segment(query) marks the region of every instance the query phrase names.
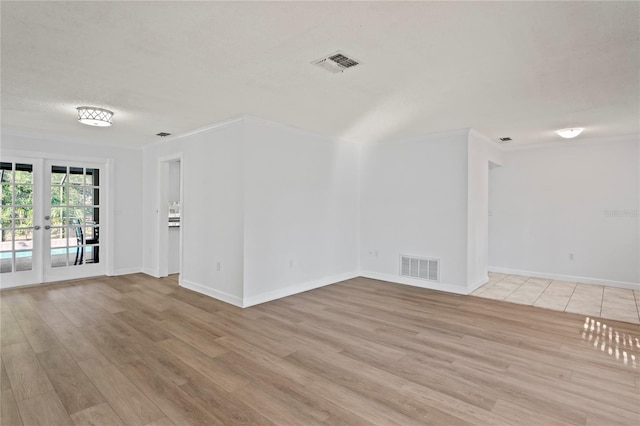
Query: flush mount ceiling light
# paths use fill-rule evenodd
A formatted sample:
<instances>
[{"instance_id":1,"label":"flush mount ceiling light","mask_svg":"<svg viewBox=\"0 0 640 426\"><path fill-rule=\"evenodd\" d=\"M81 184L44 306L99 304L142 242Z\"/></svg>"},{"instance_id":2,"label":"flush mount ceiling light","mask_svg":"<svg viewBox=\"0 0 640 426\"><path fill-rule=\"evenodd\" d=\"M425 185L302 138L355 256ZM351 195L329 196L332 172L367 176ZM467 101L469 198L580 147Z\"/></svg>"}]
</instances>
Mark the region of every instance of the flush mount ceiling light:
<instances>
[{"instance_id":1,"label":"flush mount ceiling light","mask_svg":"<svg viewBox=\"0 0 640 426\"><path fill-rule=\"evenodd\" d=\"M78 112L78 119L80 123L93 126L105 127L113 124L111 120L114 114L113 112L102 108L94 107L83 106L77 108Z\"/></svg>"},{"instance_id":2,"label":"flush mount ceiling light","mask_svg":"<svg viewBox=\"0 0 640 426\"><path fill-rule=\"evenodd\" d=\"M565 129L557 130L556 133L563 138L567 138L568 139L576 137L582 133L584 129L585 128L567 128Z\"/></svg>"}]
</instances>

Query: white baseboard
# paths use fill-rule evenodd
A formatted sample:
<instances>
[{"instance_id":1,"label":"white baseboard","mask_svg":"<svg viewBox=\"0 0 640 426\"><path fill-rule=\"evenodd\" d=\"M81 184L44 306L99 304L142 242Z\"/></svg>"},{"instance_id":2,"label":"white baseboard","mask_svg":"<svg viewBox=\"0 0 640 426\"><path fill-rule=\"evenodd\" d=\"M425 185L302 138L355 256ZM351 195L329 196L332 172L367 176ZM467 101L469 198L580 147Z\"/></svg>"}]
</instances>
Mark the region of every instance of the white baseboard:
<instances>
[{"instance_id":1,"label":"white baseboard","mask_svg":"<svg viewBox=\"0 0 640 426\"><path fill-rule=\"evenodd\" d=\"M205 295L239 307L243 307L243 302L242 298L228 293L213 289L204 285L187 280L181 278L180 286Z\"/></svg>"},{"instance_id":2,"label":"white baseboard","mask_svg":"<svg viewBox=\"0 0 640 426\"><path fill-rule=\"evenodd\" d=\"M467 294L470 294L475 290L485 284L489 282L489 279L488 274L486 277L480 280L473 284L467 286Z\"/></svg>"},{"instance_id":3,"label":"white baseboard","mask_svg":"<svg viewBox=\"0 0 640 426\"><path fill-rule=\"evenodd\" d=\"M419 280L400 276L398 275L382 273L370 271L361 271L360 276L362 277L385 281L400 284L423 288L448 292L452 293L465 295L469 293L466 286L462 286L443 283Z\"/></svg>"},{"instance_id":4,"label":"white baseboard","mask_svg":"<svg viewBox=\"0 0 640 426\"><path fill-rule=\"evenodd\" d=\"M120 269L112 271L113 272L107 275L111 276L116 276L132 274L139 273L143 272L143 268L139 267L134 267L132 268L128 268Z\"/></svg>"},{"instance_id":5,"label":"white baseboard","mask_svg":"<svg viewBox=\"0 0 640 426\"><path fill-rule=\"evenodd\" d=\"M620 281L609 280L594 278L576 276L572 276L550 273L523 270L500 267L495 267L491 266L487 269L491 272L502 273L506 274L527 276L531 277L564 281L600 285L638 290L640 290L640 283L636 283Z\"/></svg>"},{"instance_id":6,"label":"white baseboard","mask_svg":"<svg viewBox=\"0 0 640 426\"><path fill-rule=\"evenodd\" d=\"M144 267L142 267L140 272L151 276L156 278L160 278L160 275L158 270Z\"/></svg>"},{"instance_id":7,"label":"white baseboard","mask_svg":"<svg viewBox=\"0 0 640 426\"><path fill-rule=\"evenodd\" d=\"M360 275L355 272L331 276L321 279L294 285L284 288L263 293L251 297L245 298L243 307L248 307L300 293L339 282L358 277Z\"/></svg>"}]
</instances>

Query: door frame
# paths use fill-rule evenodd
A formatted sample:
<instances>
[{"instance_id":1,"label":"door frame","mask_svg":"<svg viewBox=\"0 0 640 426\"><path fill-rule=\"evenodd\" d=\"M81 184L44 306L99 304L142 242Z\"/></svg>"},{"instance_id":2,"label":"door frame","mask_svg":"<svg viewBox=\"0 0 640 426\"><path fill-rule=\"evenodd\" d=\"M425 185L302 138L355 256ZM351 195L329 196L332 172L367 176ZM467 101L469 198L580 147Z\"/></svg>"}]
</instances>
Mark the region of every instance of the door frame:
<instances>
[{"instance_id":1,"label":"door frame","mask_svg":"<svg viewBox=\"0 0 640 426\"><path fill-rule=\"evenodd\" d=\"M32 269L28 271L14 271L10 273L1 275L0 289L18 287L43 282L44 262L44 221L42 218L44 214L44 197L34 197L32 206L33 212L33 227L34 225L32 244ZM32 184L33 188L33 194L44 189L44 160L41 158L31 158L23 155L3 154L2 161L8 160L17 163L30 163L33 167L33 180Z\"/></svg>"},{"instance_id":2,"label":"door frame","mask_svg":"<svg viewBox=\"0 0 640 426\"><path fill-rule=\"evenodd\" d=\"M45 180L44 173L46 173L45 166L46 161L59 161L69 164L74 162L83 163L93 163L100 166L101 174L101 204L105 204L105 208L101 209L101 227L106 231L101 233L101 261L104 260L104 267L103 274L108 275L113 275L114 265L114 253L113 240L114 230L112 224L112 220L114 208L113 201L114 197L112 192L113 162L112 158L79 156L43 151L29 151L9 149L2 149L2 157L19 158L27 161L40 162L42 172L39 178L42 191L45 191L44 184ZM9 284L5 285L4 280L0 287L1 289L45 284L62 280L67 280L86 277L81 273L83 268L78 268L77 272L58 277L53 273L48 281L44 281L45 277L44 272L45 268L44 261L44 222L43 218L46 201L43 193L38 201L34 200L34 211L36 202L41 206L39 222L42 227L39 231L43 231L40 239L42 258L40 270L37 275L37 280L27 283Z\"/></svg>"},{"instance_id":3,"label":"door frame","mask_svg":"<svg viewBox=\"0 0 640 426\"><path fill-rule=\"evenodd\" d=\"M168 187L169 162L180 161L180 205L181 211L179 245L179 281L180 285L182 281L183 265L183 246L185 224L184 217L184 160L182 151L170 155L159 157L157 161L157 198L158 202L156 212L156 227L157 247L158 247L156 260L158 277L160 278L168 276L168 263L167 261L169 253L168 240L169 240L168 217L162 213L168 210L168 195L167 197Z\"/></svg>"}]
</instances>

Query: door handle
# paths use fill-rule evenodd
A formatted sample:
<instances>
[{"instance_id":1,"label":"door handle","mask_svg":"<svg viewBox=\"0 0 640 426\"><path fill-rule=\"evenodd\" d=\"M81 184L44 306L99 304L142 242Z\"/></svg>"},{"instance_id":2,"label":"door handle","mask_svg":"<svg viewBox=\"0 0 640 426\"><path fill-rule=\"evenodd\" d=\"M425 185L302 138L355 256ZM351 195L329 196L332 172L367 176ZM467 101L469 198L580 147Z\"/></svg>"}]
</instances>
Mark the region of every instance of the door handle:
<instances>
[{"instance_id":1,"label":"door handle","mask_svg":"<svg viewBox=\"0 0 640 426\"><path fill-rule=\"evenodd\" d=\"M45 225L44 229L47 230L49 230L51 227L49 225Z\"/></svg>"},{"instance_id":2,"label":"door handle","mask_svg":"<svg viewBox=\"0 0 640 426\"><path fill-rule=\"evenodd\" d=\"M34 227L35 230L39 230L41 227L42 226L36 225Z\"/></svg>"},{"instance_id":3,"label":"door handle","mask_svg":"<svg viewBox=\"0 0 640 426\"><path fill-rule=\"evenodd\" d=\"M46 220L50 220L50 216L45 216L44 219Z\"/></svg>"}]
</instances>

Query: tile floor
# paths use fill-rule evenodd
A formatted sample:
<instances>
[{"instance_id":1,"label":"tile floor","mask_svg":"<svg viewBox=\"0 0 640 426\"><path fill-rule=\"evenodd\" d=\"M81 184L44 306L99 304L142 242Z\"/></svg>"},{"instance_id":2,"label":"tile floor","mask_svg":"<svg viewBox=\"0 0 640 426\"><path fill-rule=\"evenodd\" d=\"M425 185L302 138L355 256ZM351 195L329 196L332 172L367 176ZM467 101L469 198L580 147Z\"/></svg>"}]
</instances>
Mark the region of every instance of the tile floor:
<instances>
[{"instance_id":1,"label":"tile floor","mask_svg":"<svg viewBox=\"0 0 640 426\"><path fill-rule=\"evenodd\" d=\"M471 295L487 298L540 307L555 310L581 314L634 323L640 323L640 291L636 290L560 281L522 276L497 273L489 273L490 281L474 291Z\"/></svg>"}]
</instances>

